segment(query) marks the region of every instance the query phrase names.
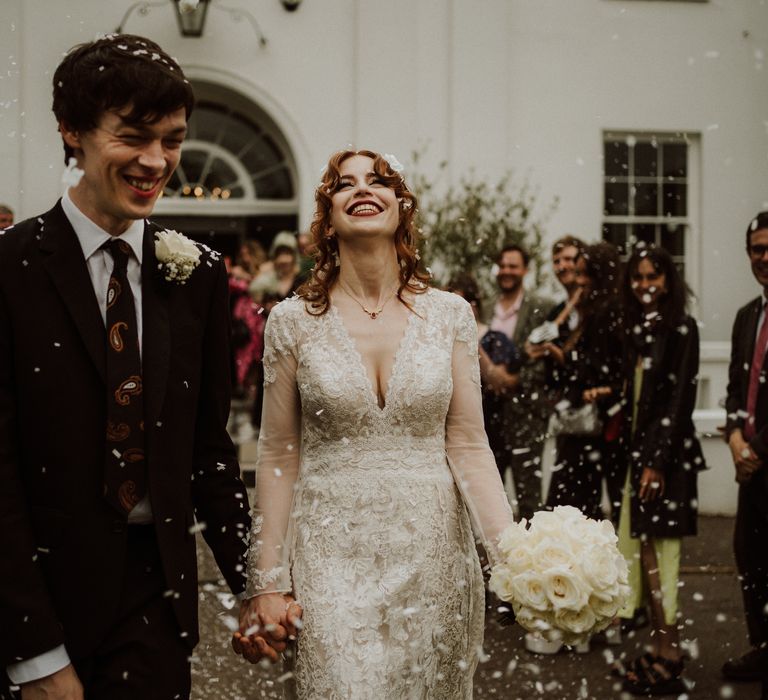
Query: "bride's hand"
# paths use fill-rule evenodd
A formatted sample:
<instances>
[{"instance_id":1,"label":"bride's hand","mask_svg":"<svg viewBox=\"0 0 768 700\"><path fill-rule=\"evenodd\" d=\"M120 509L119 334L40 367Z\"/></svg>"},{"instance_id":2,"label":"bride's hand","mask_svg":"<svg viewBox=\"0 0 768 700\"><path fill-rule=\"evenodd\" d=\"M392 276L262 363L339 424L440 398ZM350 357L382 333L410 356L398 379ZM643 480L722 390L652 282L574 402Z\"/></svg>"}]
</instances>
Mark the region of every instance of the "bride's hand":
<instances>
[{"instance_id":1,"label":"bride's hand","mask_svg":"<svg viewBox=\"0 0 768 700\"><path fill-rule=\"evenodd\" d=\"M251 663L256 663L265 657L274 663L279 659L278 654L285 650L288 640L295 638L302 614L301 606L290 595L278 593L269 593L243 601L240 611L240 630L233 635L232 645L235 652L242 655Z\"/></svg>"}]
</instances>

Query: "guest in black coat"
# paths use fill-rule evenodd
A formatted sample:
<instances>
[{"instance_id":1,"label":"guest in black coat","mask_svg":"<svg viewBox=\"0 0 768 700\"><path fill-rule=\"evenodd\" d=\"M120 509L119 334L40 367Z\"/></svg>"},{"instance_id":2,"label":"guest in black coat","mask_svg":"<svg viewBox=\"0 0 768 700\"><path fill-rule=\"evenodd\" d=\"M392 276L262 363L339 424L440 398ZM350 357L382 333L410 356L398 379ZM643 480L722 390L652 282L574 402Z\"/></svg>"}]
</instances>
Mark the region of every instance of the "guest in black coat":
<instances>
[{"instance_id":1,"label":"guest in black coat","mask_svg":"<svg viewBox=\"0 0 768 700\"><path fill-rule=\"evenodd\" d=\"M768 545L768 409L767 355L768 329L766 322L766 301L768 297L768 211L763 211L754 218L747 229L746 244L753 275L763 289L763 293L738 311L733 328L726 406L727 410L726 437L732 454L739 491L734 546L740 577L751 650L741 657L727 662L723 667L723 673L729 680L756 681L762 676L764 698L768 698Z\"/></svg>"},{"instance_id":2,"label":"guest in black coat","mask_svg":"<svg viewBox=\"0 0 768 700\"><path fill-rule=\"evenodd\" d=\"M581 289L577 307L579 318L578 325L561 347L551 344L550 353L557 370L555 374L562 399L556 409L582 407L588 404L596 404L601 427L589 435L565 430L556 436L557 450L555 464L548 491L547 506L573 505L592 518L601 519L602 476L607 466L613 463L611 456L618 437L613 420L620 401L623 381L621 343L621 311L618 302L618 287L621 275L621 265L616 247L603 242L587 246L578 256L576 262L577 281Z\"/></svg>"},{"instance_id":3,"label":"guest in black coat","mask_svg":"<svg viewBox=\"0 0 768 700\"><path fill-rule=\"evenodd\" d=\"M653 650L630 665L624 689L636 694L681 693L686 689L681 677L683 667L677 627L678 607L678 589L681 537L696 534L697 498L697 474L705 465L693 422L699 361L699 342L697 324L686 312L689 292L670 255L664 249L644 246L635 251L628 261L622 296L624 306L627 397L627 408L624 412L624 431L628 469L619 524L620 549L628 561L633 595L622 614L628 618L646 602L650 605Z\"/></svg>"}]
</instances>

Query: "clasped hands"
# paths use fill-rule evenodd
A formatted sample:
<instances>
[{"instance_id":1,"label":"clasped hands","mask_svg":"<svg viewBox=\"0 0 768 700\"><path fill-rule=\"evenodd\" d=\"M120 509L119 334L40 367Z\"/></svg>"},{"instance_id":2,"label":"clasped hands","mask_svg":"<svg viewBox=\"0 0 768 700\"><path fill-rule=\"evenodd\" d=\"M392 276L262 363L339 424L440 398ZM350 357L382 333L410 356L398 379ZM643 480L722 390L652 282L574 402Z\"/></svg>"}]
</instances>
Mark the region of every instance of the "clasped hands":
<instances>
[{"instance_id":1,"label":"clasped hands","mask_svg":"<svg viewBox=\"0 0 768 700\"><path fill-rule=\"evenodd\" d=\"M294 640L301 626L302 608L291 595L280 593L268 593L242 601L239 617L239 630L233 634L232 647L237 654L242 656L251 663L256 663L265 658L274 663L279 659L279 655L286 649L288 643Z\"/></svg>"}]
</instances>

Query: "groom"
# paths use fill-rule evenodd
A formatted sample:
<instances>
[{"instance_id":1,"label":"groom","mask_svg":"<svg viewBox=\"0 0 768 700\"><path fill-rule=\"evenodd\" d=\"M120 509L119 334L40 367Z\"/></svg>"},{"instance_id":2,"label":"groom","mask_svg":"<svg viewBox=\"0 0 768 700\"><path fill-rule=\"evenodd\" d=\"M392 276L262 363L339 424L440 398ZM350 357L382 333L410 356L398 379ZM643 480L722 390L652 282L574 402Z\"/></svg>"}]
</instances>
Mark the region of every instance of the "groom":
<instances>
[{"instance_id":1,"label":"groom","mask_svg":"<svg viewBox=\"0 0 768 700\"><path fill-rule=\"evenodd\" d=\"M190 690L190 654L198 639L195 533L201 529L233 593L243 591L248 505L233 446L225 430L230 396L227 279L219 256L179 238L158 249L159 227L146 220L177 164L194 98L180 67L151 40L121 34L76 47L63 60L53 77L53 107L68 159L74 158L83 176L53 208L0 234L0 550L4 559L0 586L0 663L23 698L142 700L187 698Z\"/></svg>"}]
</instances>

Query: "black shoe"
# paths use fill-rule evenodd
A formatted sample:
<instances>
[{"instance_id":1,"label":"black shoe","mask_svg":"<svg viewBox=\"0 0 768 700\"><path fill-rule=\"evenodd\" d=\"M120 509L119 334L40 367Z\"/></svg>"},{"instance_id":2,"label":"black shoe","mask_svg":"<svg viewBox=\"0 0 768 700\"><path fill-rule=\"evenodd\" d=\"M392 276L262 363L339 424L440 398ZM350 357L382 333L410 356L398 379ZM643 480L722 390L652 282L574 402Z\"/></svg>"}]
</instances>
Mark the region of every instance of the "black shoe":
<instances>
[{"instance_id":1,"label":"black shoe","mask_svg":"<svg viewBox=\"0 0 768 700\"><path fill-rule=\"evenodd\" d=\"M732 681L751 682L756 682L761 680L762 668L762 655L760 649L753 649L740 657L727 661L722 667L722 675L727 679Z\"/></svg>"}]
</instances>

